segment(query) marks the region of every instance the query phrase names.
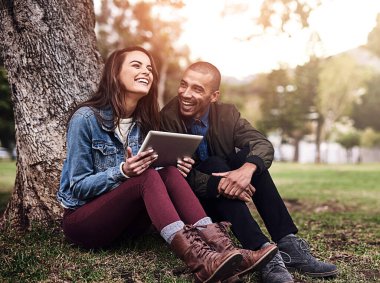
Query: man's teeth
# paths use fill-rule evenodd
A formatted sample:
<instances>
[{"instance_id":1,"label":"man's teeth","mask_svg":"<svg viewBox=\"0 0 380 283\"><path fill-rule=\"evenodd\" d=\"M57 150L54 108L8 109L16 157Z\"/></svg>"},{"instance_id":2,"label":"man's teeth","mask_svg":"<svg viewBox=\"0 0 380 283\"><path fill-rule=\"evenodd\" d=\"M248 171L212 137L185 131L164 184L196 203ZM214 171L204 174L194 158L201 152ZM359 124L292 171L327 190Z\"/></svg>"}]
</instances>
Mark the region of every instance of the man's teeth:
<instances>
[{"instance_id":1,"label":"man's teeth","mask_svg":"<svg viewBox=\"0 0 380 283\"><path fill-rule=\"evenodd\" d=\"M183 101L183 103L182 101L183 105L188 106L194 105L190 102L187 102Z\"/></svg>"}]
</instances>

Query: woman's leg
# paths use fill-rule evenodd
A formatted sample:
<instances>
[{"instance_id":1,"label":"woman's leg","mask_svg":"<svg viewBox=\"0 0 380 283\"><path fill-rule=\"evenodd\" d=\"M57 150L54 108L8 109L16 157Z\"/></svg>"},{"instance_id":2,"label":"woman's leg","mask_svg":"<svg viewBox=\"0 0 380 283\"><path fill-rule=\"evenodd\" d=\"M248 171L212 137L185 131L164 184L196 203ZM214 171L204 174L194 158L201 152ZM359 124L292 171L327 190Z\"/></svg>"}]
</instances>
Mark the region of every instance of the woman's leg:
<instances>
[{"instance_id":1,"label":"woman's leg","mask_svg":"<svg viewBox=\"0 0 380 283\"><path fill-rule=\"evenodd\" d=\"M159 232L170 224L181 220L175 209L159 174L154 169L149 169L139 176L129 179L113 190L100 196L92 201L77 209L65 215L63 224L65 235L75 243L88 248L94 248L108 245L126 230L134 230L131 226L138 219L147 222L146 214L148 214L153 224Z\"/></svg>"},{"instance_id":2,"label":"woman's leg","mask_svg":"<svg viewBox=\"0 0 380 283\"><path fill-rule=\"evenodd\" d=\"M180 173L176 167L171 166L158 170L158 171L165 185L172 202L180 217L186 224L193 224L206 217L207 216L197 197L196 197L188 183ZM207 222L211 224L211 221Z\"/></svg>"},{"instance_id":3,"label":"woman's leg","mask_svg":"<svg viewBox=\"0 0 380 283\"><path fill-rule=\"evenodd\" d=\"M64 231L68 238L81 245L88 248L100 247L108 244L118 236L136 220L145 208L156 228L160 231L161 235L166 234L166 239L175 253L181 258L200 281L210 281L215 282L230 277L242 259L241 253L234 251L218 253L212 249L202 240L195 227L191 226L184 226L175 209L159 173L153 169L149 169L139 176L131 178L115 189L97 198L93 201L64 216ZM182 227L172 225L178 222L182 223ZM197 208L185 206L192 211ZM175 196L182 194L174 193Z\"/></svg>"}]
</instances>

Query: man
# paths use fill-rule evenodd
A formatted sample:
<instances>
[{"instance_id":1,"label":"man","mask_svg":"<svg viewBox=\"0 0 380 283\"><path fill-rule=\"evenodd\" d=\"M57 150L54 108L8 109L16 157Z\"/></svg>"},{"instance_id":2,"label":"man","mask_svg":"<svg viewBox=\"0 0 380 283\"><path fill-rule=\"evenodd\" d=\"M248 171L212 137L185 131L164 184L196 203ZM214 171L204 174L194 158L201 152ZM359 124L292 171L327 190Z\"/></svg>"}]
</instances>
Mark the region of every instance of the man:
<instances>
[{"instance_id":1,"label":"man","mask_svg":"<svg viewBox=\"0 0 380 283\"><path fill-rule=\"evenodd\" d=\"M276 255L261 271L263 282L277 283L294 282L288 270L295 270L314 277L327 277L336 275L338 271L335 265L318 261L311 255L306 242L295 235L298 231L289 214L285 205L274 184L268 171L273 159L274 152L272 144L258 131L251 126L249 122L241 117L237 109L232 105L218 102L220 94L219 89L221 78L219 70L211 64L206 62L197 62L187 68L180 83L178 90L178 96L168 103L161 111L161 130L183 133L199 134L204 136L194 158L196 162L186 178L201 201L207 213L216 221L227 221L232 223L232 231L245 249L257 250L269 244L269 240L262 232L250 212L245 202L252 199L273 241L277 243L279 251Z\"/></svg>"}]
</instances>

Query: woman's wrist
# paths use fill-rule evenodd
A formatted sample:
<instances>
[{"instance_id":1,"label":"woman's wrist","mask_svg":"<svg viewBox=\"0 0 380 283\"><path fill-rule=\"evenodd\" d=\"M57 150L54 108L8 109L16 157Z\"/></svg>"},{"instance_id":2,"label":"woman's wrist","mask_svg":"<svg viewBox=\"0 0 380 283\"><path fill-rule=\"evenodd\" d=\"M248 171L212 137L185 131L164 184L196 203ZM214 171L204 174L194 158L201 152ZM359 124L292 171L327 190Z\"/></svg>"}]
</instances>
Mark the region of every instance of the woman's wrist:
<instances>
[{"instance_id":1,"label":"woman's wrist","mask_svg":"<svg viewBox=\"0 0 380 283\"><path fill-rule=\"evenodd\" d=\"M120 173L126 178L131 178L124 172L123 168L123 164L124 166L125 162L121 162L119 167L120 169Z\"/></svg>"}]
</instances>

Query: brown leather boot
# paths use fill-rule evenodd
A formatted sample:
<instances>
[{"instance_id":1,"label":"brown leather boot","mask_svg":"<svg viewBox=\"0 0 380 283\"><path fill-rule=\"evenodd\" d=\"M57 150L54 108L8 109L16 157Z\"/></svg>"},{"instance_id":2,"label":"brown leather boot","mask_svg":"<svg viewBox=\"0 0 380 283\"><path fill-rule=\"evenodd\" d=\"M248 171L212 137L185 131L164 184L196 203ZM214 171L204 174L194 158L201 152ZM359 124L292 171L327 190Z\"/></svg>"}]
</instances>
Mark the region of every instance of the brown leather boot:
<instances>
[{"instance_id":1,"label":"brown leather boot","mask_svg":"<svg viewBox=\"0 0 380 283\"><path fill-rule=\"evenodd\" d=\"M222 222L220 223L215 223L207 225L205 229L199 230L200 234L207 244L215 250L219 252L225 252L237 250L242 254L243 258L240 265L236 270L234 275L241 276L246 274L249 272L258 271L270 261L274 256L278 250L277 246L273 244L269 244L269 245L259 250L255 251L244 249L236 248L233 243L228 234L228 228L232 225L227 222Z\"/></svg>"},{"instance_id":2,"label":"brown leather boot","mask_svg":"<svg viewBox=\"0 0 380 283\"><path fill-rule=\"evenodd\" d=\"M233 250L222 253L217 252L211 249L201 238L198 233L198 229L194 226L186 225L183 229L176 233L170 245L175 254L185 262L186 264L195 275L196 282L217 282L232 276L234 272L239 265L242 259L242 255L237 250Z\"/></svg>"}]
</instances>

